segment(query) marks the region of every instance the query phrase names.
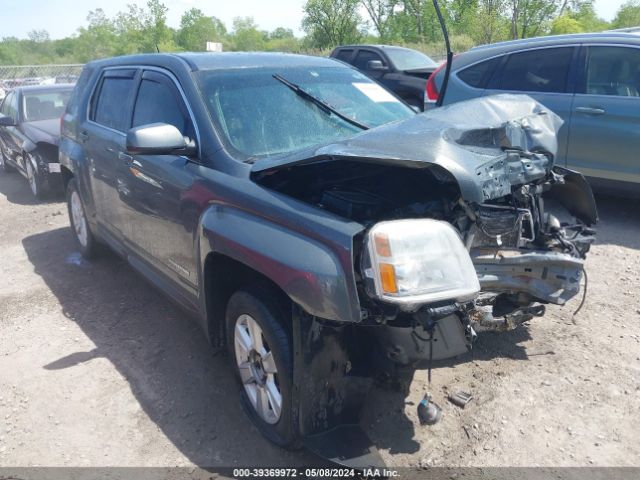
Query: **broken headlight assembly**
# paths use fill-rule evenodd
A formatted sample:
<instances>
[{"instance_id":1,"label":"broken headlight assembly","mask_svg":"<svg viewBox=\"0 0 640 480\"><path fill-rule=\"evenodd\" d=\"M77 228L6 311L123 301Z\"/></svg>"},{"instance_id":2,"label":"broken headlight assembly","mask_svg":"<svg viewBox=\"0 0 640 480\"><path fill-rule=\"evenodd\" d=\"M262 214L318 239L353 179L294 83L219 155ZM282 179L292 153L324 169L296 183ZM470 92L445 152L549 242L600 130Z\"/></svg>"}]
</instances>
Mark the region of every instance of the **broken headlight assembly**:
<instances>
[{"instance_id":1,"label":"broken headlight assembly","mask_svg":"<svg viewBox=\"0 0 640 480\"><path fill-rule=\"evenodd\" d=\"M363 257L362 269L368 294L382 301L397 304L405 311L412 311L425 304L447 301L467 301L474 298L480 290L476 271L457 231L447 222L429 219L408 219L382 222L373 226L369 231L366 238L366 253Z\"/></svg>"}]
</instances>

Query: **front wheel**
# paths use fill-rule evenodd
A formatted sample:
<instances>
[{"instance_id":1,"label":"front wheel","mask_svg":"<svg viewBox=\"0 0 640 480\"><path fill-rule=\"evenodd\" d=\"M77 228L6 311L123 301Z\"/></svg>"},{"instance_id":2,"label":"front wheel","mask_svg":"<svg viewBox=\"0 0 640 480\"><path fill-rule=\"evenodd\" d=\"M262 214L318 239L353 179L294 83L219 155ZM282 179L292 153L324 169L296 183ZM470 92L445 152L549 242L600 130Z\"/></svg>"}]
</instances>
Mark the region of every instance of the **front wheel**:
<instances>
[{"instance_id":1,"label":"front wheel","mask_svg":"<svg viewBox=\"0 0 640 480\"><path fill-rule=\"evenodd\" d=\"M38 172L37 164L37 160L33 158L28 154L25 158L27 179L29 183L30 188L33 194L37 199L42 200L44 196L43 184L41 176Z\"/></svg>"},{"instance_id":2,"label":"front wheel","mask_svg":"<svg viewBox=\"0 0 640 480\"><path fill-rule=\"evenodd\" d=\"M96 239L91 230L86 215L85 210L80 197L75 179L71 179L68 184L66 193L68 210L70 221L77 247L84 258L89 259L95 257L98 248Z\"/></svg>"},{"instance_id":3,"label":"front wheel","mask_svg":"<svg viewBox=\"0 0 640 480\"><path fill-rule=\"evenodd\" d=\"M293 365L291 343L286 328L287 315L284 308L275 300L276 294L268 289L255 286L236 292L230 299L226 311L227 342L234 369L241 384L244 403L253 422L268 439L282 447L294 447L296 442L296 431L293 420L292 401Z\"/></svg>"},{"instance_id":4,"label":"front wheel","mask_svg":"<svg viewBox=\"0 0 640 480\"><path fill-rule=\"evenodd\" d=\"M15 168L11 166L7 163L6 157L4 153L4 149L0 146L0 168L3 172L7 173L11 173L15 172Z\"/></svg>"}]
</instances>

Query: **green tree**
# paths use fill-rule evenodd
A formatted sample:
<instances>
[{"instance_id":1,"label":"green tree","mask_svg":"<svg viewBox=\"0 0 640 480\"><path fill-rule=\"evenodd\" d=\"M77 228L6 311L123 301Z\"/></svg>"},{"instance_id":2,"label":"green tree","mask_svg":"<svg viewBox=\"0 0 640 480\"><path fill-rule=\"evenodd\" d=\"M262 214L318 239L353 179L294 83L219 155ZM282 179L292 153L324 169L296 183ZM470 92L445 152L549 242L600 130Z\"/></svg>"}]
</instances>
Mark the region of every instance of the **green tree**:
<instances>
[{"instance_id":1,"label":"green tree","mask_svg":"<svg viewBox=\"0 0 640 480\"><path fill-rule=\"evenodd\" d=\"M613 21L613 26L616 28L624 28L640 26L640 0L630 0L621 6L616 15Z\"/></svg>"},{"instance_id":2,"label":"green tree","mask_svg":"<svg viewBox=\"0 0 640 480\"><path fill-rule=\"evenodd\" d=\"M115 55L119 53L118 45L119 41L114 22L108 18L102 9L97 9L89 12L87 17L88 27L81 27L78 31L78 35L75 39L73 50L76 61L83 63L95 58L103 58Z\"/></svg>"},{"instance_id":3,"label":"green tree","mask_svg":"<svg viewBox=\"0 0 640 480\"><path fill-rule=\"evenodd\" d=\"M552 21L558 12L562 9L565 2L560 0L510 0L511 34L513 39L533 37L546 33Z\"/></svg>"},{"instance_id":4,"label":"green tree","mask_svg":"<svg viewBox=\"0 0 640 480\"><path fill-rule=\"evenodd\" d=\"M259 30L253 18L251 17L236 17L233 21L233 30L229 37L230 49L237 51L257 51L264 50L268 37L267 33Z\"/></svg>"},{"instance_id":5,"label":"green tree","mask_svg":"<svg viewBox=\"0 0 640 480\"><path fill-rule=\"evenodd\" d=\"M582 26L580 22L569 14L564 14L554 19L551 25L551 31L550 33L555 35L562 34L567 34L580 33L585 31Z\"/></svg>"},{"instance_id":6,"label":"green tree","mask_svg":"<svg viewBox=\"0 0 640 480\"><path fill-rule=\"evenodd\" d=\"M395 7L396 8L400 2L400 0L360 0L360 2L366 11L378 35L378 39L382 42L386 42L391 41L394 37L394 30L392 27Z\"/></svg>"},{"instance_id":7,"label":"green tree","mask_svg":"<svg viewBox=\"0 0 640 480\"><path fill-rule=\"evenodd\" d=\"M304 12L302 27L308 35L311 46L319 48L328 48L342 44L357 42L362 36L360 29L362 25L362 20L358 12L359 0L308 0L303 8Z\"/></svg>"},{"instance_id":8,"label":"green tree","mask_svg":"<svg viewBox=\"0 0 640 480\"><path fill-rule=\"evenodd\" d=\"M177 34L177 43L179 47L187 51L204 51L206 48L206 42L221 42L226 33L226 29L221 21L214 17L208 17L200 10L196 8L192 8L184 13L181 18L180 28Z\"/></svg>"}]
</instances>

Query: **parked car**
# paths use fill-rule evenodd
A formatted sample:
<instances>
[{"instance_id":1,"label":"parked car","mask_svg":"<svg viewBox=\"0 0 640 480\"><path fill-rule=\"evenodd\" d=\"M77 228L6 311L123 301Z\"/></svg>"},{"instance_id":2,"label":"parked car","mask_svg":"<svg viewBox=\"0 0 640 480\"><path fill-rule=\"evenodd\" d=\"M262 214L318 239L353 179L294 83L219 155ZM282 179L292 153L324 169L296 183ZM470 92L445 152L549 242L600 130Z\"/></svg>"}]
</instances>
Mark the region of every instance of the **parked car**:
<instances>
[{"instance_id":1,"label":"parked car","mask_svg":"<svg viewBox=\"0 0 640 480\"><path fill-rule=\"evenodd\" d=\"M331 57L349 64L353 66L394 93L411 106L418 108L422 111L423 107L426 81L438 65L430 57L416 50L401 47L384 45L350 45L338 47L331 52Z\"/></svg>"},{"instance_id":2,"label":"parked car","mask_svg":"<svg viewBox=\"0 0 640 480\"><path fill-rule=\"evenodd\" d=\"M197 318L212 345L227 348L247 413L266 437L283 447L303 443L321 455L338 444L360 450L357 415L374 377L407 386L402 372L413 372L420 362L451 357L468 351L478 330L503 330L542 315L546 303L563 304L579 292L584 257L592 240L597 215L590 189L581 175L553 165L558 117L528 97L511 96L473 101L419 115L359 71L331 59L283 54L218 53L214 54L160 54L122 57L91 62L84 68L63 119L60 156L71 224L79 251L88 259L96 254L98 241L109 245L143 275ZM580 219L565 225L543 207L543 191Z\"/></svg>"},{"instance_id":3,"label":"parked car","mask_svg":"<svg viewBox=\"0 0 640 480\"><path fill-rule=\"evenodd\" d=\"M449 84L444 99L444 105L463 100L505 92L526 93L545 105L565 120L558 137L559 145L556 163L582 172L593 185L608 191L640 194L640 166L637 160L640 141L640 36L624 33L602 33L544 37L500 43L476 48L455 57ZM434 107L445 72L441 70L430 79L427 90L426 108Z\"/></svg>"},{"instance_id":4,"label":"parked car","mask_svg":"<svg viewBox=\"0 0 640 480\"><path fill-rule=\"evenodd\" d=\"M32 86L15 88L9 92L0 107L0 163L5 172L18 171L28 180L32 193L40 199L46 191L62 188L60 176L60 165L58 161L58 143L60 131L60 119L65 110L69 98L74 87L70 85L52 85L50 86Z\"/></svg>"}]
</instances>

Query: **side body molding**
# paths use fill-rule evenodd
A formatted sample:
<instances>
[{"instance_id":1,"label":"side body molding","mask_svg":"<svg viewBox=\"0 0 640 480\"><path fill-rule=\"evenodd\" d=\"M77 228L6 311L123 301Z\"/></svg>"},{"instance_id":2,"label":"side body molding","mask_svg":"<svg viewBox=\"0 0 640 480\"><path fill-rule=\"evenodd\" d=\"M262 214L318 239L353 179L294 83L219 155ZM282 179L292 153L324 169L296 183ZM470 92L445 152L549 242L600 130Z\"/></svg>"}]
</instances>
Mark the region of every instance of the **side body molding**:
<instances>
[{"instance_id":1,"label":"side body molding","mask_svg":"<svg viewBox=\"0 0 640 480\"><path fill-rule=\"evenodd\" d=\"M353 270L352 247L352 238L343 237L342 244L328 245L317 239L307 237L280 224L228 205L213 204L202 215L200 225L200 266L204 269L205 260L210 253L221 254L231 258L264 275L278 285L290 298L310 315L330 320L345 322L357 322L361 320L359 303L352 271L345 271L347 267Z\"/></svg>"}]
</instances>

